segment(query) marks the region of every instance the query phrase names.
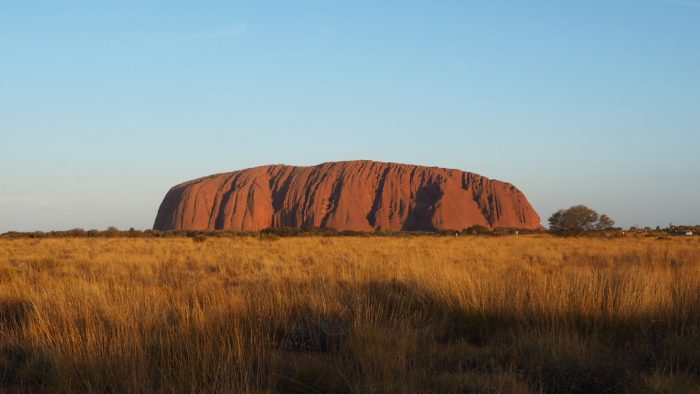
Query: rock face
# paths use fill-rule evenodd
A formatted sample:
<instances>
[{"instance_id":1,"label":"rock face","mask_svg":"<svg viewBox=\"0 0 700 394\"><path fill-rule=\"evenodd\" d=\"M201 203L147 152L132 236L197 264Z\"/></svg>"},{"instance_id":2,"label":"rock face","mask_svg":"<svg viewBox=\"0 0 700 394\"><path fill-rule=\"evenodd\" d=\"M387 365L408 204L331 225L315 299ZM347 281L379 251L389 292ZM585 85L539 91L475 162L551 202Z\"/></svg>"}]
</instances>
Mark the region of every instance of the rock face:
<instances>
[{"instance_id":1,"label":"rock face","mask_svg":"<svg viewBox=\"0 0 700 394\"><path fill-rule=\"evenodd\" d=\"M217 230L256 231L271 227L328 227L340 230L372 231L379 230L432 231L446 229L461 230L476 224L490 228L509 227L537 229L540 225L540 218L521 191L511 184L494 180L472 173L451 169L369 161L350 161L346 162L331 162L309 167L271 165L214 175L186 182L170 189L160 206L153 228L160 230Z\"/></svg>"}]
</instances>

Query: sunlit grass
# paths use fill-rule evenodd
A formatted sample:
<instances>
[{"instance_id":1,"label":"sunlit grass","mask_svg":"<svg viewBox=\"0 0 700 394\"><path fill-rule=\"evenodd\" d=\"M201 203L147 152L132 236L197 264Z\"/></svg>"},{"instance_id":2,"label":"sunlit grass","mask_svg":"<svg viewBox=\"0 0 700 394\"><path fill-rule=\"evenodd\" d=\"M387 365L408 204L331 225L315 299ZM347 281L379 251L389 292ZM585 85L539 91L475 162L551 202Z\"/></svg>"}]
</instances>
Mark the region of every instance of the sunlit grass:
<instances>
[{"instance_id":1,"label":"sunlit grass","mask_svg":"<svg viewBox=\"0 0 700 394\"><path fill-rule=\"evenodd\" d=\"M0 386L22 391L109 392L485 392L690 392L700 384L700 242L697 237L600 239L596 238L558 238L535 235L502 237L306 237L265 240L254 238L210 238L198 243L188 238L158 239L137 238L0 240Z\"/></svg>"}]
</instances>

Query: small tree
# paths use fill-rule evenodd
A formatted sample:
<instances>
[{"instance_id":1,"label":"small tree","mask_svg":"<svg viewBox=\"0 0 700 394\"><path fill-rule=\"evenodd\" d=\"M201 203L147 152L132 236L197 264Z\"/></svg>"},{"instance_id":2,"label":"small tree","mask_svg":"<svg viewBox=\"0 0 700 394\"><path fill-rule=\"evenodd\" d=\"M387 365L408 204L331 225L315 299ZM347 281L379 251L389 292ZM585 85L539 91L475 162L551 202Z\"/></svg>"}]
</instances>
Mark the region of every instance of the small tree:
<instances>
[{"instance_id":1,"label":"small tree","mask_svg":"<svg viewBox=\"0 0 700 394\"><path fill-rule=\"evenodd\" d=\"M605 214L600 215L600 216L596 225L596 230L607 230L613 228L615 224L614 220L613 220L608 216Z\"/></svg>"},{"instance_id":2,"label":"small tree","mask_svg":"<svg viewBox=\"0 0 700 394\"><path fill-rule=\"evenodd\" d=\"M556 212L549 218L550 230L552 233L566 235L574 235L597 230L609 229L614 226L614 222L608 215L600 215L595 211L583 205L576 205L564 210L563 209Z\"/></svg>"}]
</instances>

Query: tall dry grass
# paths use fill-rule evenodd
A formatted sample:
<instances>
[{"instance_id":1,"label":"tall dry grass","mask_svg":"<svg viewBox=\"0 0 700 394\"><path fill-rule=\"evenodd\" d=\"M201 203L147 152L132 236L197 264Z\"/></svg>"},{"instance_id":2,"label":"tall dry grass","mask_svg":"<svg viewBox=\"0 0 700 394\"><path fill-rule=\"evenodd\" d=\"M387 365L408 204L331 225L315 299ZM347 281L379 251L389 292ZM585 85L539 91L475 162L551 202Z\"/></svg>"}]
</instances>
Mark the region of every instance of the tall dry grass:
<instances>
[{"instance_id":1,"label":"tall dry grass","mask_svg":"<svg viewBox=\"0 0 700 394\"><path fill-rule=\"evenodd\" d=\"M262 240L256 238L192 239L82 239L0 240L0 391L10 392L458 392L517 393L602 392L697 392L700 384L700 239L696 237L664 239L650 238L619 239L561 238L538 236L487 237L335 238L311 237Z\"/></svg>"}]
</instances>

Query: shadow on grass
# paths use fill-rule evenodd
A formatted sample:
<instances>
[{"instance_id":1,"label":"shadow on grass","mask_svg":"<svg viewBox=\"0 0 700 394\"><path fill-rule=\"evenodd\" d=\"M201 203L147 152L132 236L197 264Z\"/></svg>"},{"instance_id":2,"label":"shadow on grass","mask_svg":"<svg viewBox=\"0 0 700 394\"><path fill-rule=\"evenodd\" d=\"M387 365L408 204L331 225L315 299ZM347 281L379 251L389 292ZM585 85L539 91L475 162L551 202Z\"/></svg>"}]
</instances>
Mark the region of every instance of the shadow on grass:
<instances>
[{"instance_id":1,"label":"shadow on grass","mask_svg":"<svg viewBox=\"0 0 700 394\"><path fill-rule=\"evenodd\" d=\"M227 389L243 391L314 392L412 391L493 393L500 392L591 393L664 392L665 388L687 387L700 376L700 311L691 304L678 304L678 309L626 315L567 313L545 315L522 308L519 314L510 309L472 310L444 298L415 283L386 280L339 286L338 291L326 293L343 313L322 308L312 302L295 304L278 315L266 316L251 308L244 314L202 306L205 322L194 325L164 309L158 326L145 327L140 338L111 351L98 348L91 364L78 360L48 357L52 349L37 349L22 339L22 332L32 320L32 304L20 299L0 300L0 329L20 339L0 346L0 387L69 384L68 388L97 387L104 391L128 391L139 386L145 391L165 391L179 387L185 390L212 391ZM103 331L104 343L113 343L121 328ZM74 363L73 368L55 362Z\"/></svg>"}]
</instances>

